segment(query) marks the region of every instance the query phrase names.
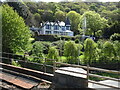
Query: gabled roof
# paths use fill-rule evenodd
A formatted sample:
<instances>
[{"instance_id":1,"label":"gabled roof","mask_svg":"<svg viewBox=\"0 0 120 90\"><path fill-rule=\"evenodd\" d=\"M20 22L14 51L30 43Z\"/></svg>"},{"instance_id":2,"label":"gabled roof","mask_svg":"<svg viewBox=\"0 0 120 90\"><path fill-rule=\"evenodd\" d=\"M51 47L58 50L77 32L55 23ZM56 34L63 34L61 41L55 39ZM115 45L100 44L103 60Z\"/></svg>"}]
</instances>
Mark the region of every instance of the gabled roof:
<instances>
[{"instance_id":1,"label":"gabled roof","mask_svg":"<svg viewBox=\"0 0 120 90\"><path fill-rule=\"evenodd\" d=\"M66 22L60 21L62 22L58 21L52 22L46 21L48 22L43 23L41 27L44 27L46 25L52 25L50 26L58 25L59 27L63 26L70 25L70 21L67 17Z\"/></svg>"}]
</instances>

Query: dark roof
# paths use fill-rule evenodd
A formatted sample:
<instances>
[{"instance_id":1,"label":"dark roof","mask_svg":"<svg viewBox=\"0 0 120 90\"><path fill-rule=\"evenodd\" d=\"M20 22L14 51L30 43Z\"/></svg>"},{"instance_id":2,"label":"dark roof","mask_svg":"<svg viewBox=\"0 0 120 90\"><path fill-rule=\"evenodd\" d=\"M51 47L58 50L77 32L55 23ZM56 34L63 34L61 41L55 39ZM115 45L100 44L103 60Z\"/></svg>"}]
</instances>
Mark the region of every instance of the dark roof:
<instances>
[{"instance_id":1,"label":"dark roof","mask_svg":"<svg viewBox=\"0 0 120 90\"><path fill-rule=\"evenodd\" d=\"M65 23L65 25L70 25L70 20L67 16Z\"/></svg>"}]
</instances>

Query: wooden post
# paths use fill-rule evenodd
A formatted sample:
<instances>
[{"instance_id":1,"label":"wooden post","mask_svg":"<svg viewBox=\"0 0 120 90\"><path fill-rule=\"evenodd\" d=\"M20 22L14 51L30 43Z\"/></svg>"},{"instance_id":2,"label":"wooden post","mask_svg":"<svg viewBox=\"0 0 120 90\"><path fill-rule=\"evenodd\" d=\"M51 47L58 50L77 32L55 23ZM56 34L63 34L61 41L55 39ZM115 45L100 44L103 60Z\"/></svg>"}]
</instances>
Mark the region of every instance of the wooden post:
<instances>
[{"instance_id":1,"label":"wooden post","mask_svg":"<svg viewBox=\"0 0 120 90\"><path fill-rule=\"evenodd\" d=\"M45 57L44 67L44 71L46 74L46 59Z\"/></svg>"},{"instance_id":2,"label":"wooden post","mask_svg":"<svg viewBox=\"0 0 120 90\"><path fill-rule=\"evenodd\" d=\"M24 53L24 62L25 60L25 54L27 53Z\"/></svg>"},{"instance_id":3,"label":"wooden post","mask_svg":"<svg viewBox=\"0 0 120 90\"><path fill-rule=\"evenodd\" d=\"M55 76L56 65L56 61L54 59L53 61L53 73Z\"/></svg>"},{"instance_id":4,"label":"wooden post","mask_svg":"<svg viewBox=\"0 0 120 90\"><path fill-rule=\"evenodd\" d=\"M87 84L89 80L89 64L87 64Z\"/></svg>"}]
</instances>

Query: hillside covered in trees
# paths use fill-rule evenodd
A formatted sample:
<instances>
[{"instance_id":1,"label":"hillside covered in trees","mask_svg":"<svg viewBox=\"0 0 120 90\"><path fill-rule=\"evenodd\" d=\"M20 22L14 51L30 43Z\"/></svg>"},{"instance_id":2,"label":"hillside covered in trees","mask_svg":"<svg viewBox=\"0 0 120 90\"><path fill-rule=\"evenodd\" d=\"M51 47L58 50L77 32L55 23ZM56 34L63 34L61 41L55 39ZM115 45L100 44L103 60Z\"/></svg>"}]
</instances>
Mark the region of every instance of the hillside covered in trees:
<instances>
[{"instance_id":1,"label":"hillside covered in trees","mask_svg":"<svg viewBox=\"0 0 120 90\"><path fill-rule=\"evenodd\" d=\"M26 25L30 26L28 27L34 26L36 27L40 27L41 24L40 23L48 21L65 21L65 18L68 17L70 18L71 24L71 30L74 31L75 35L82 34L83 34L83 30L82 29L83 25L82 24L83 16L86 16L87 18L87 26L86 35L94 35L96 34L99 38L99 36L103 36L107 38L109 38L112 34L116 33L120 33L119 27L120 25L119 19L120 15L120 11L119 6L120 3L116 2L105 2L107 3L99 2L62 2L57 3L53 2L48 3L46 2L7 2L12 8L18 12L18 14L24 18Z\"/></svg>"}]
</instances>

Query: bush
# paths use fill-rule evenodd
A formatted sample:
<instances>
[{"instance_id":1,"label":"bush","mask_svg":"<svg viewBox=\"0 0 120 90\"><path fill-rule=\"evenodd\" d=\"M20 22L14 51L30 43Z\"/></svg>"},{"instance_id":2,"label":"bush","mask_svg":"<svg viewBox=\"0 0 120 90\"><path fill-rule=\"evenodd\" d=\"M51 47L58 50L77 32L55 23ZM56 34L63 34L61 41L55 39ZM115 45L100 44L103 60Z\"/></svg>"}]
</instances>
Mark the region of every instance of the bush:
<instances>
[{"instance_id":1,"label":"bush","mask_svg":"<svg viewBox=\"0 0 120 90\"><path fill-rule=\"evenodd\" d=\"M65 40L74 40L74 37L68 36L56 35L38 35L40 36L36 36L35 39L38 41L52 41Z\"/></svg>"}]
</instances>

